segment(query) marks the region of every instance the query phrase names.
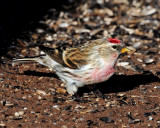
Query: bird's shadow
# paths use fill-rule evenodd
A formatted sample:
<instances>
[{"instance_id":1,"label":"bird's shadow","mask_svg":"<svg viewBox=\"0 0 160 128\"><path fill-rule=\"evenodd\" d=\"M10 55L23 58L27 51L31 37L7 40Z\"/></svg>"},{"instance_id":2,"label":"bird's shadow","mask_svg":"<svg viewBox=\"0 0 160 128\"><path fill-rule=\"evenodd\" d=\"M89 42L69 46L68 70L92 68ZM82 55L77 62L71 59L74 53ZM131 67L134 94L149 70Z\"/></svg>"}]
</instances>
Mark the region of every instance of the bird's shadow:
<instances>
[{"instance_id":1,"label":"bird's shadow","mask_svg":"<svg viewBox=\"0 0 160 128\"><path fill-rule=\"evenodd\" d=\"M141 85L145 85L153 82L160 82L160 81L159 77L156 76L152 74L136 74L134 75L112 75L114 76L109 79L109 80L102 83L96 84L96 88L102 93L105 94L109 93L124 92L131 90L132 90L137 87ZM83 87L82 90L79 90L83 92Z\"/></svg>"},{"instance_id":2,"label":"bird's shadow","mask_svg":"<svg viewBox=\"0 0 160 128\"><path fill-rule=\"evenodd\" d=\"M96 84L96 88L102 93L105 94L109 93L124 92L134 89L136 87L154 82L160 82L160 78L151 73L147 73L149 74L143 74L127 75L116 75L116 74L112 76L109 80L102 83ZM36 76L53 77L58 78L56 74L52 73L44 73L35 71L31 71L30 70L26 71L22 74ZM85 86L78 89L78 95L83 95L84 92L88 93L92 91L91 90Z\"/></svg>"}]
</instances>

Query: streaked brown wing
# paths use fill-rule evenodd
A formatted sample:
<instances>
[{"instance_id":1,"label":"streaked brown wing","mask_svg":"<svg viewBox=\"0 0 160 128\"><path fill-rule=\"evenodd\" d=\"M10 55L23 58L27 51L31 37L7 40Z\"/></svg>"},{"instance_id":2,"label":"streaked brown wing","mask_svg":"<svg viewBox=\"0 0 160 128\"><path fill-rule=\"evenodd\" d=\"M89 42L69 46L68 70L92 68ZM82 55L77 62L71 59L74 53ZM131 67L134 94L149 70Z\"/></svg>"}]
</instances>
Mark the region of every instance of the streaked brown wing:
<instances>
[{"instance_id":1,"label":"streaked brown wing","mask_svg":"<svg viewBox=\"0 0 160 128\"><path fill-rule=\"evenodd\" d=\"M69 67L74 69L79 68L82 66L87 64L88 63L87 56L87 52L86 52L79 48L70 48L66 49L63 53L63 59L65 64Z\"/></svg>"},{"instance_id":2,"label":"streaked brown wing","mask_svg":"<svg viewBox=\"0 0 160 128\"><path fill-rule=\"evenodd\" d=\"M64 63L62 56L62 51L59 49L55 49L42 46L39 47L40 49L41 50L47 54L49 56L55 61L59 63L64 66L68 66Z\"/></svg>"}]
</instances>

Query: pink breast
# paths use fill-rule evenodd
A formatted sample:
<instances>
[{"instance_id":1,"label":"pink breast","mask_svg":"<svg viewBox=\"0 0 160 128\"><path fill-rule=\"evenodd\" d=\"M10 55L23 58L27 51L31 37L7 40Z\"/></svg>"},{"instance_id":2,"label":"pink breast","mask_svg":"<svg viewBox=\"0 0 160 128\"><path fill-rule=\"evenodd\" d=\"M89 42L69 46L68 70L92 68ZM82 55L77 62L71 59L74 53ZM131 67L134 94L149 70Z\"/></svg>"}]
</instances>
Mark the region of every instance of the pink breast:
<instances>
[{"instance_id":1,"label":"pink breast","mask_svg":"<svg viewBox=\"0 0 160 128\"><path fill-rule=\"evenodd\" d=\"M92 72L91 77L93 83L97 83L105 81L109 79L110 77L111 76L112 76L114 72L114 68L111 66L107 66L106 68L98 69L96 69Z\"/></svg>"}]
</instances>

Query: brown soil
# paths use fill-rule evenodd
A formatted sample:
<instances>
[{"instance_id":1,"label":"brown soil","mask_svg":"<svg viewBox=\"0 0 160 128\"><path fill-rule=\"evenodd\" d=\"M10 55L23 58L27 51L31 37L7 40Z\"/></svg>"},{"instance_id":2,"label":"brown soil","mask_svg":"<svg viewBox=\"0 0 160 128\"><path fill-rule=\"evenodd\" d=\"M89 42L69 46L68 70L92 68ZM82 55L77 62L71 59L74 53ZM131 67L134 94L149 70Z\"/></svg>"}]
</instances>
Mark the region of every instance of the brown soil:
<instances>
[{"instance_id":1,"label":"brown soil","mask_svg":"<svg viewBox=\"0 0 160 128\"><path fill-rule=\"evenodd\" d=\"M160 52L159 48L160 46L160 26L159 22L160 18L160 4L155 1L150 3L148 0L141 2L137 2L134 0L131 4L129 1L119 2L119 0L115 0L111 2L105 2L99 3L95 1L86 0L79 3L73 2L71 4L64 7L64 11L51 10L44 16L43 20L34 31L25 32L26 37L17 38L15 43L12 42L8 48L7 54L1 55L0 76L0 127L41 127L74 128L100 127L101 128L123 128L128 127L143 128L150 127L148 128L160 127L160 62L159 64ZM97 84L95 88L90 88L86 87L80 88L77 95L73 96L68 95L62 82L54 73L54 72L43 66L36 63L22 64L13 66L11 63L13 58L18 58L38 56L39 52L38 45L44 45L51 48L60 47L66 47L76 45L80 45L88 40L100 38L103 37L115 37L121 39L129 46L136 48L136 52L130 56L126 54L121 56L116 66L116 73L107 81L103 83ZM136 10L141 9L141 11L149 6L150 6L152 10L147 10L144 14L141 12L136 12ZM129 12L134 9L133 13ZM102 0L96 0L100 2ZM121 26L122 24L125 28Z\"/></svg>"}]
</instances>

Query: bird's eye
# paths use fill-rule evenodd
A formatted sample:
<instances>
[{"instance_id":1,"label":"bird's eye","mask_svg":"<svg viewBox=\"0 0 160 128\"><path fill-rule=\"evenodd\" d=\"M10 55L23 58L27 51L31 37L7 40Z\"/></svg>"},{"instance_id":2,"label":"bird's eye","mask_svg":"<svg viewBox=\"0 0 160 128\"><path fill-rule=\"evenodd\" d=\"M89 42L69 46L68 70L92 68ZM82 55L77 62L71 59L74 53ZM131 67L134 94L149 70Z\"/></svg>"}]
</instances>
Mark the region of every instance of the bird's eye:
<instances>
[{"instance_id":1,"label":"bird's eye","mask_svg":"<svg viewBox=\"0 0 160 128\"><path fill-rule=\"evenodd\" d=\"M113 49L117 49L117 46L115 45L112 46Z\"/></svg>"}]
</instances>

